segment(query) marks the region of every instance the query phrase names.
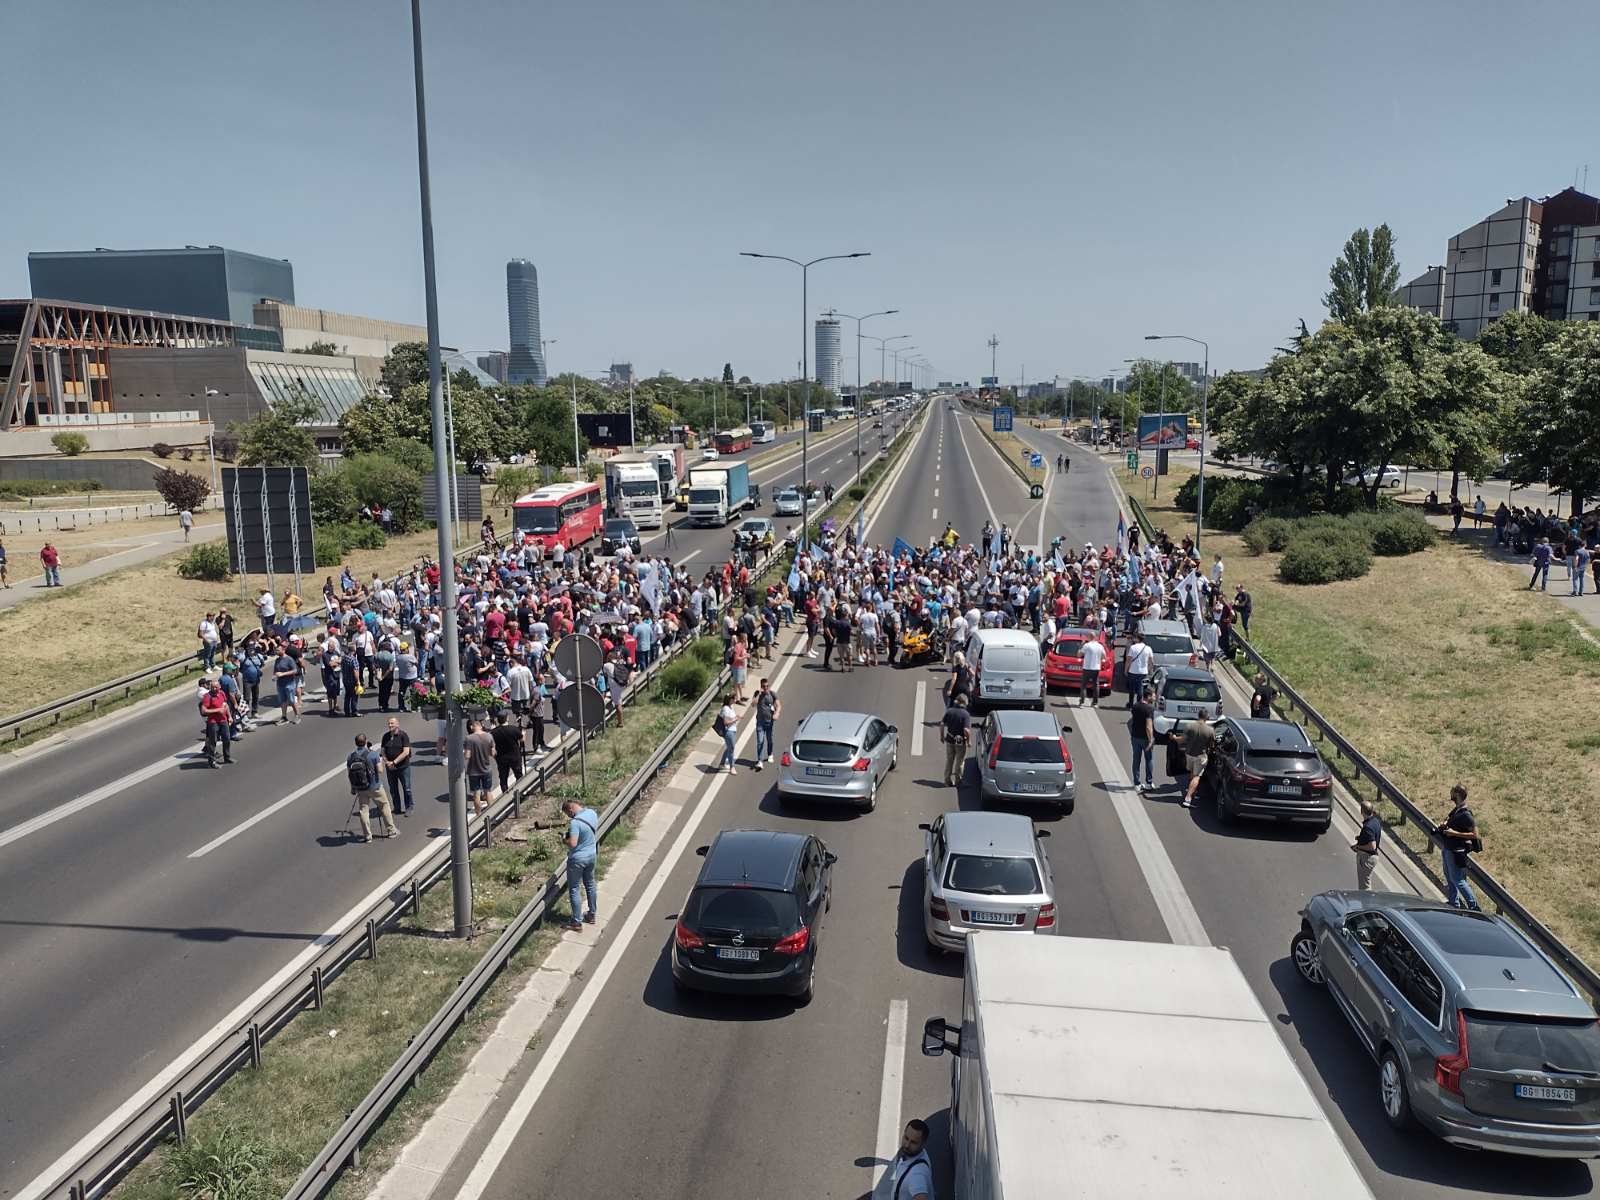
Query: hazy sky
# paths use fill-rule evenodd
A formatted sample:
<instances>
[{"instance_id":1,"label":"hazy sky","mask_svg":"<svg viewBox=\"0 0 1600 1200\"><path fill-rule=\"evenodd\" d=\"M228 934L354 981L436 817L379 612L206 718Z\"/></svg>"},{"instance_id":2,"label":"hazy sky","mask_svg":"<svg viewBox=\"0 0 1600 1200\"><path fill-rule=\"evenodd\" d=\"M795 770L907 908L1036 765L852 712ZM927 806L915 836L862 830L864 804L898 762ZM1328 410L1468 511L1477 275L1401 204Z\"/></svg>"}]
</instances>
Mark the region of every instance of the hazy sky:
<instances>
[{"instance_id":1,"label":"hazy sky","mask_svg":"<svg viewBox=\"0 0 1600 1200\"><path fill-rule=\"evenodd\" d=\"M1594 49L1571 31L1571 5L1400 2L1310 4L1284 0L956 3L940 0L517 3L510 0L423 0L434 206L444 340L470 350L506 346L504 260L523 255L537 263L552 369L594 372L626 358L643 373L791 375L801 354L798 270L736 257L747 248L804 258L861 249L873 257L813 269L810 309L903 310L867 328L910 336L946 379L988 374L988 336L997 334L1002 378L1101 373L1148 349L1142 334L1174 331L1209 339L1216 368L1259 367L1302 317L1318 325L1328 265L1355 226L1390 222L1407 277L1442 259L1446 238L1518 195L1560 191L1595 150L1591 104L1567 85L1591 77ZM292 260L301 304L418 323L423 316L409 16L406 0L57 1L5 6L7 124L26 141L8 160L0 226L0 295L27 295L27 250L217 244Z\"/></svg>"}]
</instances>

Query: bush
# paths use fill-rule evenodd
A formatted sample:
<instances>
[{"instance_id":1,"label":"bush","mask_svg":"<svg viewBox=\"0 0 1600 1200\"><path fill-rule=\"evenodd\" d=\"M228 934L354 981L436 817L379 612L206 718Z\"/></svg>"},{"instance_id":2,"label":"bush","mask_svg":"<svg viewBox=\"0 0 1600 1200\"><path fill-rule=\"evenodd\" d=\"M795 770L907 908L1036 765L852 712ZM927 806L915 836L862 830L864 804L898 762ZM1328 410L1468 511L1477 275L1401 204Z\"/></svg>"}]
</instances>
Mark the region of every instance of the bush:
<instances>
[{"instance_id":1,"label":"bush","mask_svg":"<svg viewBox=\"0 0 1600 1200\"><path fill-rule=\"evenodd\" d=\"M12 499L23 499L50 496L80 494L102 490L103 484L97 480L39 480L24 479L0 482L0 493Z\"/></svg>"},{"instance_id":2,"label":"bush","mask_svg":"<svg viewBox=\"0 0 1600 1200\"><path fill-rule=\"evenodd\" d=\"M1206 489L1206 526L1213 529L1236 530L1243 528L1265 505L1265 488L1260 482L1232 477L1222 477Z\"/></svg>"},{"instance_id":3,"label":"bush","mask_svg":"<svg viewBox=\"0 0 1600 1200\"><path fill-rule=\"evenodd\" d=\"M381 526L369 521L359 521L341 526L341 538L347 552L351 550L374 550L384 548L388 539Z\"/></svg>"},{"instance_id":4,"label":"bush","mask_svg":"<svg viewBox=\"0 0 1600 1200\"><path fill-rule=\"evenodd\" d=\"M1374 554L1387 557L1408 555L1428 548L1434 541L1435 531L1422 514L1414 511L1381 511L1348 518L1365 531Z\"/></svg>"},{"instance_id":5,"label":"bush","mask_svg":"<svg viewBox=\"0 0 1600 1200\"><path fill-rule=\"evenodd\" d=\"M177 453L182 461L187 462L193 461L194 457L194 448L185 446L178 449Z\"/></svg>"},{"instance_id":6,"label":"bush","mask_svg":"<svg viewBox=\"0 0 1600 1200\"><path fill-rule=\"evenodd\" d=\"M221 461L230 463L234 462L237 456L239 445L239 439L231 433L219 433L212 436L212 447L215 458Z\"/></svg>"},{"instance_id":7,"label":"bush","mask_svg":"<svg viewBox=\"0 0 1600 1200\"><path fill-rule=\"evenodd\" d=\"M339 567L350 551L357 549L379 549L386 545L386 536L380 527L370 522L351 522L314 526L314 543L315 565L320 568Z\"/></svg>"},{"instance_id":8,"label":"bush","mask_svg":"<svg viewBox=\"0 0 1600 1200\"><path fill-rule=\"evenodd\" d=\"M170 468L158 468L153 473L153 485L165 502L176 510L198 511L203 506L211 491L209 481L203 477Z\"/></svg>"},{"instance_id":9,"label":"bush","mask_svg":"<svg viewBox=\"0 0 1600 1200\"><path fill-rule=\"evenodd\" d=\"M153 454L157 457L164 460L170 457L174 452L174 447L168 443L162 442L157 442L152 445L151 449Z\"/></svg>"},{"instance_id":10,"label":"bush","mask_svg":"<svg viewBox=\"0 0 1600 1200\"><path fill-rule=\"evenodd\" d=\"M228 548L222 542L210 542L194 546L179 562L177 572L180 578L216 582L226 581L230 576L230 558Z\"/></svg>"},{"instance_id":11,"label":"bush","mask_svg":"<svg viewBox=\"0 0 1600 1200\"><path fill-rule=\"evenodd\" d=\"M701 695L711 684L714 677L712 670L699 660L696 654L691 653L668 664L661 671L658 682L662 695L672 699L691 700Z\"/></svg>"},{"instance_id":12,"label":"bush","mask_svg":"<svg viewBox=\"0 0 1600 1200\"><path fill-rule=\"evenodd\" d=\"M1369 543L1359 530L1347 528L1343 530L1315 529L1300 531L1287 546L1279 563L1279 575L1286 582L1296 584L1319 584L1362 577L1370 570L1372 557Z\"/></svg>"},{"instance_id":13,"label":"bush","mask_svg":"<svg viewBox=\"0 0 1600 1200\"><path fill-rule=\"evenodd\" d=\"M861 501L865 498L867 491L866 485L862 484L854 484L846 489L846 494L849 499L857 501Z\"/></svg>"},{"instance_id":14,"label":"bush","mask_svg":"<svg viewBox=\"0 0 1600 1200\"><path fill-rule=\"evenodd\" d=\"M1280 517L1262 516L1254 519L1243 530L1242 538L1248 550L1254 555L1281 551L1287 543L1294 527L1292 520Z\"/></svg>"},{"instance_id":15,"label":"bush","mask_svg":"<svg viewBox=\"0 0 1600 1200\"><path fill-rule=\"evenodd\" d=\"M383 445L378 452L420 475L432 473L434 469L434 457L432 447L425 443L405 438L396 438Z\"/></svg>"},{"instance_id":16,"label":"bush","mask_svg":"<svg viewBox=\"0 0 1600 1200\"><path fill-rule=\"evenodd\" d=\"M312 473L309 482L310 505L314 522L319 526L346 523L354 520L359 509L359 504L350 485L349 479L340 468L336 467Z\"/></svg>"},{"instance_id":17,"label":"bush","mask_svg":"<svg viewBox=\"0 0 1600 1200\"><path fill-rule=\"evenodd\" d=\"M688 652L689 657L709 668L714 672L719 671L724 664L724 652L720 638L714 637L703 637L692 643Z\"/></svg>"},{"instance_id":18,"label":"bush","mask_svg":"<svg viewBox=\"0 0 1600 1200\"><path fill-rule=\"evenodd\" d=\"M89 441L85 435L72 431L63 431L55 434L50 439L53 447L64 456L75 457L85 452L89 446Z\"/></svg>"},{"instance_id":19,"label":"bush","mask_svg":"<svg viewBox=\"0 0 1600 1200\"><path fill-rule=\"evenodd\" d=\"M393 515L393 527L396 532L408 532L422 525L422 480L419 474L385 453L366 453L356 455L333 468L330 474L342 476L356 502L350 514L362 503L370 505L388 505ZM467 476L460 480L459 487L478 486L475 477Z\"/></svg>"}]
</instances>

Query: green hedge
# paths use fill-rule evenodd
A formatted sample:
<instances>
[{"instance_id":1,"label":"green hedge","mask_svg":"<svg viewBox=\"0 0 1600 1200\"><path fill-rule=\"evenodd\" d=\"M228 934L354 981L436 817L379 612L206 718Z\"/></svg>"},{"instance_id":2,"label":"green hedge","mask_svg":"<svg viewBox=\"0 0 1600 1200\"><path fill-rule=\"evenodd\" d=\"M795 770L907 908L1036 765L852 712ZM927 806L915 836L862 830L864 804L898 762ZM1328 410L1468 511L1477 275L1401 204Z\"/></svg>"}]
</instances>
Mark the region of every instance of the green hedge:
<instances>
[{"instance_id":1,"label":"green hedge","mask_svg":"<svg viewBox=\"0 0 1600 1200\"><path fill-rule=\"evenodd\" d=\"M208 542L192 547L178 563L177 572L181 578L217 582L226 581L230 575L230 556L227 546L218 542Z\"/></svg>"},{"instance_id":2,"label":"green hedge","mask_svg":"<svg viewBox=\"0 0 1600 1200\"><path fill-rule=\"evenodd\" d=\"M103 486L99 480L39 480L24 479L0 482L0 496L9 499L23 499L50 496L83 494L101 490Z\"/></svg>"},{"instance_id":3,"label":"green hedge","mask_svg":"<svg viewBox=\"0 0 1600 1200\"><path fill-rule=\"evenodd\" d=\"M1301 532L1286 548L1279 563L1279 575L1286 582L1296 584L1318 584L1357 578L1369 573L1372 560L1370 545L1360 531L1352 529L1340 531L1325 528Z\"/></svg>"},{"instance_id":4,"label":"green hedge","mask_svg":"<svg viewBox=\"0 0 1600 1200\"><path fill-rule=\"evenodd\" d=\"M724 651L719 637L702 637L691 644L687 655L714 672L720 671L723 664Z\"/></svg>"},{"instance_id":5,"label":"green hedge","mask_svg":"<svg viewBox=\"0 0 1600 1200\"><path fill-rule=\"evenodd\" d=\"M1413 510L1381 510L1340 516L1326 514L1292 519L1278 516L1261 516L1250 522L1243 532L1243 540L1251 554L1286 551L1306 536L1325 540L1349 537L1362 541L1370 554L1389 557L1406 555L1425 549L1434 542L1435 532L1424 516Z\"/></svg>"},{"instance_id":6,"label":"green hedge","mask_svg":"<svg viewBox=\"0 0 1600 1200\"><path fill-rule=\"evenodd\" d=\"M713 671L692 652L668 664L662 669L658 679L658 684L662 694L669 698L684 700L695 699L710 686L714 676Z\"/></svg>"},{"instance_id":7,"label":"green hedge","mask_svg":"<svg viewBox=\"0 0 1600 1200\"><path fill-rule=\"evenodd\" d=\"M387 538L380 526L369 522L348 523L321 525L314 528L314 545L316 567L323 568L340 566L350 551L357 549L382 549L386 544Z\"/></svg>"}]
</instances>

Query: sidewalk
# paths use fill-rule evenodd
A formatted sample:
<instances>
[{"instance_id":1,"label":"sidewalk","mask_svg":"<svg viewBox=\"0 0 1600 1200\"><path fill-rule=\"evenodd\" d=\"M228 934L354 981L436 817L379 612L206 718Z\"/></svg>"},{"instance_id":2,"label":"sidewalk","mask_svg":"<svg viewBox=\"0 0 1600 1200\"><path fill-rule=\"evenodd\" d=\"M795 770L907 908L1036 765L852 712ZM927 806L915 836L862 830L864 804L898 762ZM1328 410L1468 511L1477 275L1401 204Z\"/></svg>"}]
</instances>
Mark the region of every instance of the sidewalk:
<instances>
[{"instance_id":1,"label":"sidewalk","mask_svg":"<svg viewBox=\"0 0 1600 1200\"><path fill-rule=\"evenodd\" d=\"M131 543L128 549L100 557L78 567L63 567L61 572L64 589L130 566L138 565L182 550L186 543L180 530L172 529L147 534L135 539L122 539ZM16 579L10 589L0 591L0 611L13 608L31 599L50 594L52 590L44 586L43 572L32 577ZM187 544L197 544L222 537L225 533L225 524L217 524L194 528ZM20 567L22 560L14 555L10 564L14 569ZM33 556L29 565L37 566L37 557Z\"/></svg>"}]
</instances>

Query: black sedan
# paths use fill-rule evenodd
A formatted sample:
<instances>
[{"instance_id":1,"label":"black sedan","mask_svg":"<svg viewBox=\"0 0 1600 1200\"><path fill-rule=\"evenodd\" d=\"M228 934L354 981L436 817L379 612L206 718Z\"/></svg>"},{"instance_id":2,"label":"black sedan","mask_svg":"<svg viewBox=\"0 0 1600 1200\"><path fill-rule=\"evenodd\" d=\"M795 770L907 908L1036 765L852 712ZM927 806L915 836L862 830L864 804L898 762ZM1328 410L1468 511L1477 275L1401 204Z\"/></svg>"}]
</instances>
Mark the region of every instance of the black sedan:
<instances>
[{"instance_id":1,"label":"black sedan","mask_svg":"<svg viewBox=\"0 0 1600 1200\"><path fill-rule=\"evenodd\" d=\"M641 540L637 528L631 519L623 518L613 518L605 521L602 531L601 542L601 553L605 555L613 555L619 552L622 547L626 546L635 554L641 553Z\"/></svg>"},{"instance_id":2,"label":"black sedan","mask_svg":"<svg viewBox=\"0 0 1600 1200\"><path fill-rule=\"evenodd\" d=\"M1290 721L1227 718L1217 721L1215 748L1208 761L1203 781L1213 797L1217 819L1225 825L1245 816L1313 826L1326 832L1332 821L1332 774L1300 726Z\"/></svg>"},{"instance_id":3,"label":"black sedan","mask_svg":"<svg viewBox=\"0 0 1600 1200\"><path fill-rule=\"evenodd\" d=\"M671 965L675 985L681 989L726 993L771 993L808 1000L812 994L821 922L831 902L831 871L836 858L817 837L798 833L739 829L722 831L711 845L696 850L706 859L680 912L674 932Z\"/></svg>"}]
</instances>

